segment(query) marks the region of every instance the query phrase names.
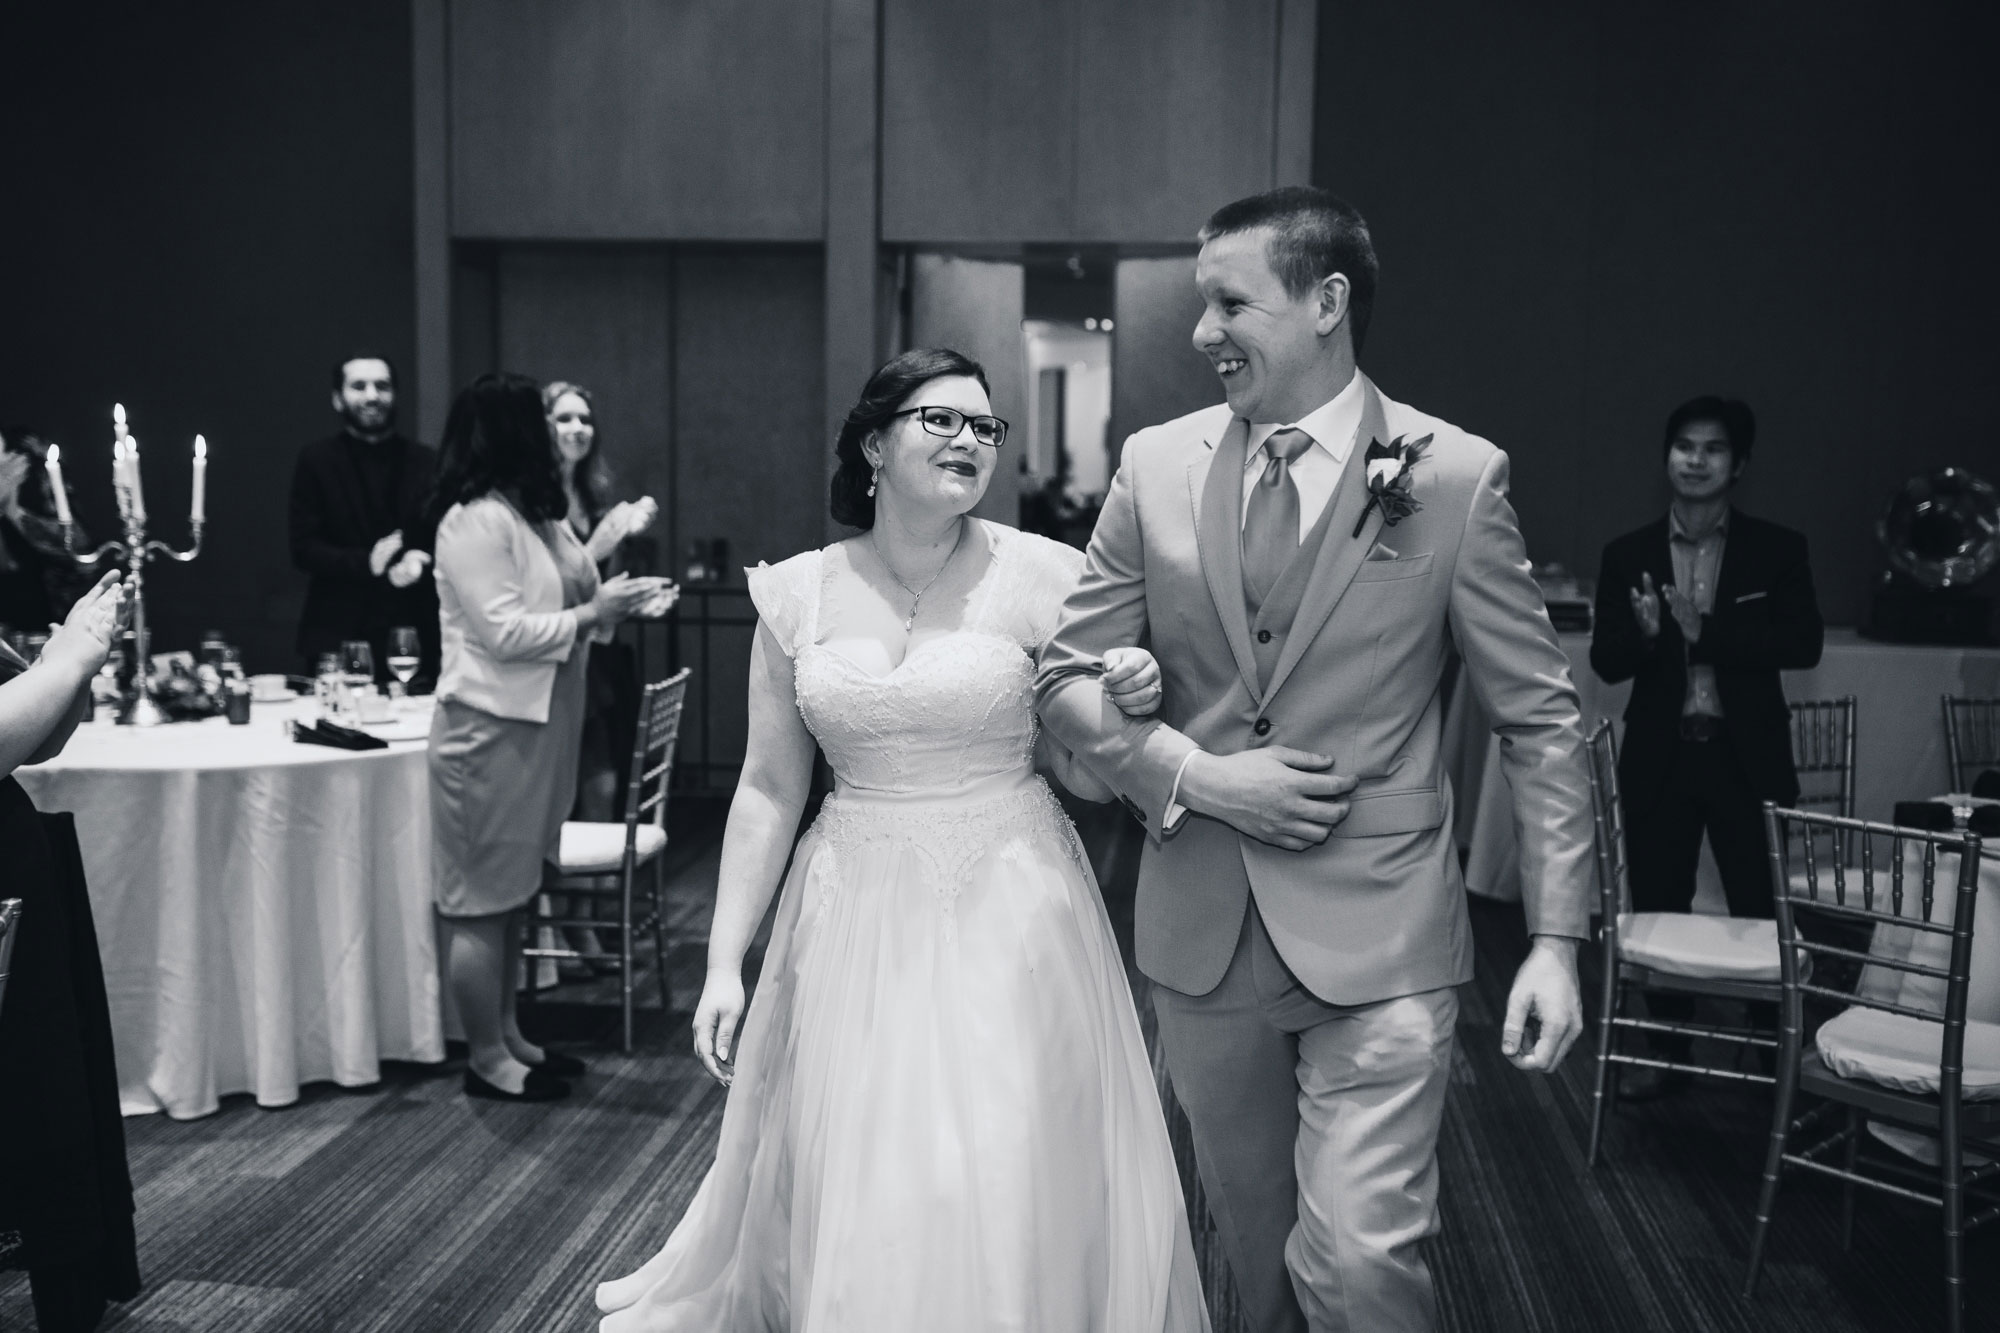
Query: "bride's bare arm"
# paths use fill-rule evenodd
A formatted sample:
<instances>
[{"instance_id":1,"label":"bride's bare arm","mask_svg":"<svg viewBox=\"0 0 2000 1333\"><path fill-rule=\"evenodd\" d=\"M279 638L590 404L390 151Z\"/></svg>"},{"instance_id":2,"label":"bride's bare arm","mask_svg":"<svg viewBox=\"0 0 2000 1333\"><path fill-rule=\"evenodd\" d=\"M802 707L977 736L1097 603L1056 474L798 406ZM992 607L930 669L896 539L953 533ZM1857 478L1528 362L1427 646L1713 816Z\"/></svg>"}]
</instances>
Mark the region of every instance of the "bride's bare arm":
<instances>
[{"instance_id":1,"label":"bride's bare arm","mask_svg":"<svg viewBox=\"0 0 2000 1333\"><path fill-rule=\"evenodd\" d=\"M767 626L758 625L749 672L748 733L745 762L726 823L708 955L708 973L694 1019L696 1052L712 1074L726 1084L736 1031L743 1012L742 960L779 884L809 791L815 744L797 709L792 664Z\"/></svg>"}]
</instances>

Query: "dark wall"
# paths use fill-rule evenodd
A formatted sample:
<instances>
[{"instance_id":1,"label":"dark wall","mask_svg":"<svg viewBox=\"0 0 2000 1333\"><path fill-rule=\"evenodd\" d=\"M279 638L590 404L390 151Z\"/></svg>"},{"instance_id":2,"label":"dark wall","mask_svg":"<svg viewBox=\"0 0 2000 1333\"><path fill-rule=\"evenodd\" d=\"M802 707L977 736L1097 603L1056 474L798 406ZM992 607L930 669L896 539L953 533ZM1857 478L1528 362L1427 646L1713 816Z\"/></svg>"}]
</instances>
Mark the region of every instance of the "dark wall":
<instances>
[{"instance_id":1,"label":"dark wall","mask_svg":"<svg viewBox=\"0 0 2000 1333\"><path fill-rule=\"evenodd\" d=\"M407 0L355 0L339 6L238 3L10 6L0 25L0 274L0 419L31 423L63 445L82 520L101 538L116 524L109 486L110 406L122 400L144 445L146 493L157 536L184 543L191 438L199 431L210 441L208 549L196 564L149 572L157 648L188 647L211 624L240 639L253 670L286 668L304 583L288 566L283 499L298 446L336 425L327 403L327 364L345 348L372 344L408 365L413 345L410 23Z\"/></svg>"},{"instance_id":2,"label":"dark wall","mask_svg":"<svg viewBox=\"0 0 2000 1333\"><path fill-rule=\"evenodd\" d=\"M1661 512L1660 426L1674 404L1701 391L1743 395L1759 413L1759 445L1740 502L1809 534L1823 607L1831 623L1857 623L1881 563L1872 523L1894 487L1911 474L1957 462L2000 481L2000 387L1989 315L2000 303L2000 261L1990 240L1994 103L1984 65L1996 47L1990 6L1855 0L1789 5L1560 0L1529 6L1450 0L1396 6L1322 3L1314 180L1352 200L1371 221L1384 271L1364 366L1390 395L1433 411L1510 450L1516 499L1533 556L1593 571L1604 540Z\"/></svg>"}]
</instances>

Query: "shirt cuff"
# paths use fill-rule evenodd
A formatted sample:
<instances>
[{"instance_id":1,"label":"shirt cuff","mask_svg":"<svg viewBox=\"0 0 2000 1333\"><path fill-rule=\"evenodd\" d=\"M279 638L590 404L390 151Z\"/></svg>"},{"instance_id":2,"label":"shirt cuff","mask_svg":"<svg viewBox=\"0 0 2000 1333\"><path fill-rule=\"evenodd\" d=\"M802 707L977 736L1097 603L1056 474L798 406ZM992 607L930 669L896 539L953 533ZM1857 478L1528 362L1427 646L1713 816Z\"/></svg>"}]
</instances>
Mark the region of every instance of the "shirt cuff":
<instances>
[{"instance_id":1,"label":"shirt cuff","mask_svg":"<svg viewBox=\"0 0 2000 1333\"><path fill-rule=\"evenodd\" d=\"M1181 761L1169 794L1169 799L1162 818L1161 827L1163 833L1175 831L1187 813L1187 809L1178 802L1178 795L1187 765L1192 758L1204 752L1197 747L1189 750Z\"/></svg>"}]
</instances>

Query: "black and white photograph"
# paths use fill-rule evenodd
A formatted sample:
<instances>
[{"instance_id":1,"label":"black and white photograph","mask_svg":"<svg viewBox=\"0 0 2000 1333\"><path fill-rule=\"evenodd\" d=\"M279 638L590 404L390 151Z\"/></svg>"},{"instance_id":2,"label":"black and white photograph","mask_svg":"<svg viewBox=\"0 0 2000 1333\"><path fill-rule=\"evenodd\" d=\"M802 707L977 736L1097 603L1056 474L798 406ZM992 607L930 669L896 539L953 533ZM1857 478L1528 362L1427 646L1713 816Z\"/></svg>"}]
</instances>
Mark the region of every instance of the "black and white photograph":
<instances>
[{"instance_id":1,"label":"black and white photograph","mask_svg":"<svg viewBox=\"0 0 2000 1333\"><path fill-rule=\"evenodd\" d=\"M2000 784L2000 177L2000 9L1970 0L339 0L87 0L0 12L0 1333L1959 1333L2000 1324Z\"/></svg>"}]
</instances>

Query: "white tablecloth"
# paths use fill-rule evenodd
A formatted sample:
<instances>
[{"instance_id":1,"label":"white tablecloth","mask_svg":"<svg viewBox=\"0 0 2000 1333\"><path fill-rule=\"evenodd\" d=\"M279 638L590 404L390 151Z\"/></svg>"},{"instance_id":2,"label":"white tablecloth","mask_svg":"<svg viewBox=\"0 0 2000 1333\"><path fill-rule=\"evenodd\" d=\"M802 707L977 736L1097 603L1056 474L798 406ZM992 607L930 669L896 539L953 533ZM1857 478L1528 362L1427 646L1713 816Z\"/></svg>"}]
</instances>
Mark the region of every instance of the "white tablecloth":
<instances>
[{"instance_id":1,"label":"white tablecloth","mask_svg":"<svg viewBox=\"0 0 2000 1333\"><path fill-rule=\"evenodd\" d=\"M220 719L146 729L93 724L80 728L60 758L16 774L41 810L75 812L106 981L123 1108L128 1115L163 1109L179 1119L211 1114L224 1094L249 1091L266 1107L290 1104L304 1082L329 1079L351 1087L373 1083L382 1058L438 1062L443 1056L436 949L429 889L429 807L423 739L399 741L384 751L352 752L292 742L283 729L290 705L257 705L250 726L232 727ZM426 718L417 713L399 718L397 732L422 736Z\"/></svg>"},{"instance_id":2,"label":"white tablecloth","mask_svg":"<svg viewBox=\"0 0 2000 1333\"><path fill-rule=\"evenodd\" d=\"M1955 785L1946 773L1940 695L2000 696L2000 649L1889 645L1862 639L1853 630L1828 630L1821 664L1812 670L1782 673L1785 693L1793 702L1853 695L1857 698L1856 749L1856 813L1863 818L1889 820L1898 800L1921 800ZM1518 847L1511 799L1500 764L1499 746L1461 674L1447 712L1444 759L1456 796L1456 836L1467 853L1466 882L1471 892L1510 901L1519 899ZM1605 685L1589 666L1589 635L1564 634L1562 640L1581 699L1586 732L1601 718L1622 719L1631 684ZM1718 876L1705 848L1696 910L1725 911Z\"/></svg>"}]
</instances>

